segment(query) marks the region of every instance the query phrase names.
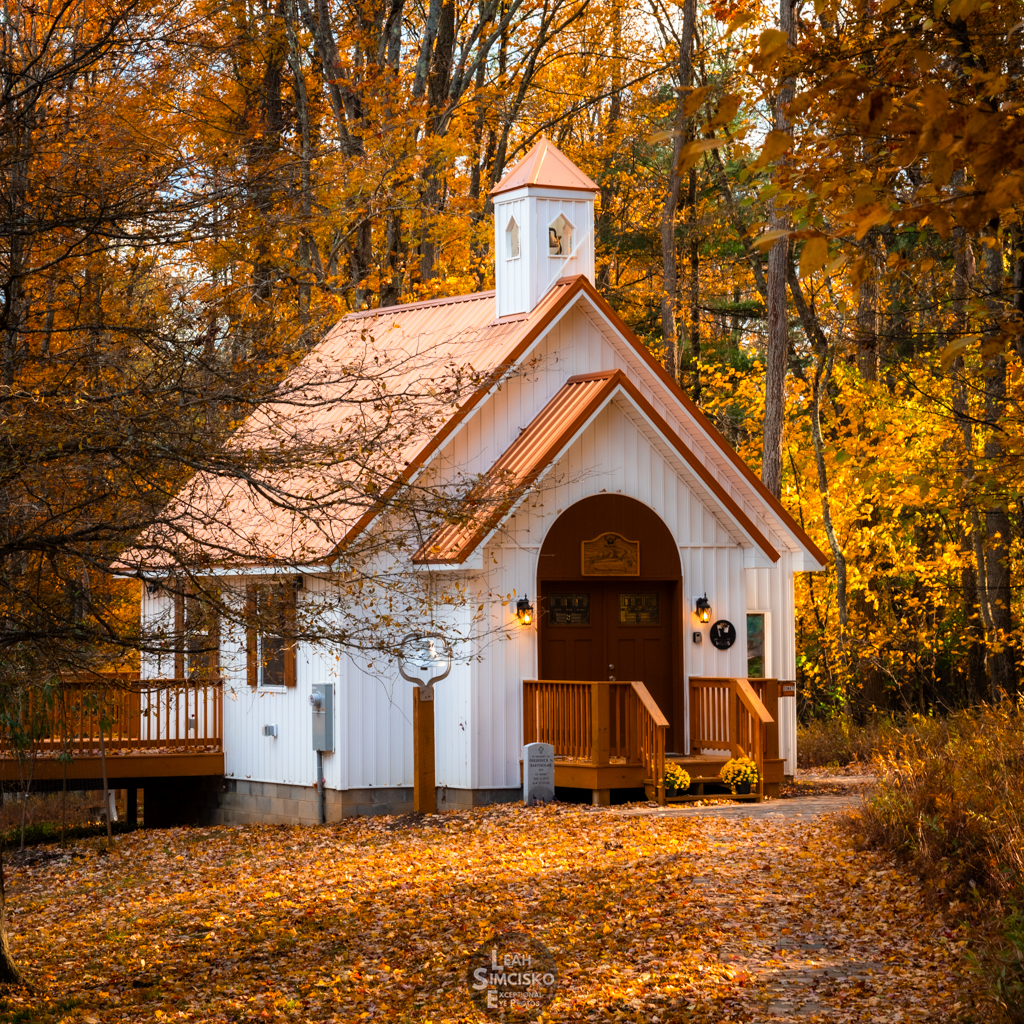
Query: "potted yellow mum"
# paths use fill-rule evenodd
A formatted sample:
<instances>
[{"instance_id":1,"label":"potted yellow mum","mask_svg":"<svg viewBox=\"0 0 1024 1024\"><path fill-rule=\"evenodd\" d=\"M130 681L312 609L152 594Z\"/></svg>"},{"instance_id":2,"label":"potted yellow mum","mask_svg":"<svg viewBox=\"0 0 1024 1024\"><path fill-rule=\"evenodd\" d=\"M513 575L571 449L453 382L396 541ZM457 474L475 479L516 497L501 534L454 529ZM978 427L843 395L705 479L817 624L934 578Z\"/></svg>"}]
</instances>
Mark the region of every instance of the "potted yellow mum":
<instances>
[{"instance_id":1,"label":"potted yellow mum","mask_svg":"<svg viewBox=\"0 0 1024 1024\"><path fill-rule=\"evenodd\" d=\"M733 794L749 794L751 790L759 781L759 776L756 764L752 759L745 757L731 759L724 765L719 774L720 779L729 786Z\"/></svg>"},{"instance_id":2,"label":"potted yellow mum","mask_svg":"<svg viewBox=\"0 0 1024 1024\"><path fill-rule=\"evenodd\" d=\"M689 788L691 780L689 774L680 766L674 763L670 763L665 767L664 778L664 784L668 795L678 795L683 793Z\"/></svg>"}]
</instances>

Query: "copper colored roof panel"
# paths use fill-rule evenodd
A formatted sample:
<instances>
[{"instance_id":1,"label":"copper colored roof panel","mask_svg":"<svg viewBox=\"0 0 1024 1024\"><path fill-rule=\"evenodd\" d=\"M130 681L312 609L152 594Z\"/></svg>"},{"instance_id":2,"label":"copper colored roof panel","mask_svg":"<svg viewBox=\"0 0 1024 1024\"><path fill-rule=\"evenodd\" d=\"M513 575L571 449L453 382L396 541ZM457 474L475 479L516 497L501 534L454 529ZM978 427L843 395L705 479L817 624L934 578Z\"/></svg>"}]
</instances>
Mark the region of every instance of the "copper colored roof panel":
<instances>
[{"instance_id":1,"label":"copper colored roof panel","mask_svg":"<svg viewBox=\"0 0 1024 1024\"><path fill-rule=\"evenodd\" d=\"M530 185L596 193L601 189L594 181L574 164L545 136L513 167L488 194L492 196Z\"/></svg>"},{"instance_id":2,"label":"copper colored roof panel","mask_svg":"<svg viewBox=\"0 0 1024 1024\"><path fill-rule=\"evenodd\" d=\"M545 406L469 493L463 503L465 517L454 523L440 527L414 555L414 561L422 564L462 562L505 516L530 486L622 380L623 374L618 370L570 378Z\"/></svg>"},{"instance_id":3,"label":"copper colored roof panel","mask_svg":"<svg viewBox=\"0 0 1024 1024\"><path fill-rule=\"evenodd\" d=\"M577 293L582 279L567 279L556 284L531 313L496 320L494 292L439 299L352 314L341 320L280 385L279 399L258 408L227 442L224 476L207 471L195 475L166 509L161 521L118 559L118 568L128 571L168 569L182 559L199 566L298 565L325 562L364 528L502 376L560 308L568 293ZM249 479L232 474L233 452L245 453Z\"/></svg>"}]
</instances>

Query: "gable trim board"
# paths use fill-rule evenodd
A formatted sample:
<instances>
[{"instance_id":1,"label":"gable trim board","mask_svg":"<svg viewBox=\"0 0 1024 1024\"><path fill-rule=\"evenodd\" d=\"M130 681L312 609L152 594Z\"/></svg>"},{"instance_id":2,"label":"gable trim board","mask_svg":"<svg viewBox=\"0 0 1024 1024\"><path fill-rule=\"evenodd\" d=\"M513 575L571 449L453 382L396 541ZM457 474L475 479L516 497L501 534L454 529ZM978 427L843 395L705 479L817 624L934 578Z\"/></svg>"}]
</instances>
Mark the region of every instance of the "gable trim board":
<instances>
[{"instance_id":1,"label":"gable trim board","mask_svg":"<svg viewBox=\"0 0 1024 1024\"><path fill-rule=\"evenodd\" d=\"M678 454L734 524L773 563L779 562L780 554L712 474L622 370L613 370L571 377L484 475L479 485L468 493L465 503L470 509L475 502L485 508L467 523L441 526L413 556L414 563L459 566L484 542L602 409L619 393L624 393L645 421Z\"/></svg>"},{"instance_id":2,"label":"gable trim board","mask_svg":"<svg viewBox=\"0 0 1024 1024\"><path fill-rule=\"evenodd\" d=\"M819 565L822 570L828 562L828 558L773 494L764 485L701 410L673 379L642 342L619 317L612 307L589 281L585 281L583 289L611 328L630 344L646 365L656 376L689 417L693 419L708 441L723 454L762 501L766 503L781 523Z\"/></svg>"}]
</instances>

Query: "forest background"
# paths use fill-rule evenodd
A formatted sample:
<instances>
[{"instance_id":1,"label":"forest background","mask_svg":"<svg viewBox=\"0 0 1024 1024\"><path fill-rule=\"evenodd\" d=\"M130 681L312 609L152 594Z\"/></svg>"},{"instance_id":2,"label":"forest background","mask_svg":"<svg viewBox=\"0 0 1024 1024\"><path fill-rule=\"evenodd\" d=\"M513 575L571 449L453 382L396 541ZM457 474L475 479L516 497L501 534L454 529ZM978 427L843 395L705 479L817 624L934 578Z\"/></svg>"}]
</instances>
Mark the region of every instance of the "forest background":
<instances>
[{"instance_id":1,"label":"forest background","mask_svg":"<svg viewBox=\"0 0 1024 1024\"><path fill-rule=\"evenodd\" d=\"M0 446L0 669L5 679L86 666L128 667L148 642L138 633L138 584L114 578L109 566L196 470L246 475L224 461L222 441L343 313L493 285L492 184L544 134L599 183L597 230L598 288L832 558L827 574L798 579L799 692L803 715L950 708L1016 691L1022 647L1018 606L1024 521L1021 472L1024 312L1022 4L969 0L822 0L812 5L645 0L228 0L5 0L0 28ZM359 466L365 494L379 494L373 451Z\"/></svg>"}]
</instances>

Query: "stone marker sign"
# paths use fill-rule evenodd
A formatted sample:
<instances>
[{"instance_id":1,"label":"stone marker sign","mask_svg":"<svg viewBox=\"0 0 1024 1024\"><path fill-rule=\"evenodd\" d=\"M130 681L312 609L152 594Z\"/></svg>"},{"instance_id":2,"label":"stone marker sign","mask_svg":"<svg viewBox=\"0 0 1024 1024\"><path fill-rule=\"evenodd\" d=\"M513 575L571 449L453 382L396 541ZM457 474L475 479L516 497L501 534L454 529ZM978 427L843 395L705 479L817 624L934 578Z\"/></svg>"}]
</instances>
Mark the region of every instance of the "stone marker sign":
<instances>
[{"instance_id":1,"label":"stone marker sign","mask_svg":"<svg viewBox=\"0 0 1024 1024\"><path fill-rule=\"evenodd\" d=\"M548 743L536 742L523 746L523 800L527 806L554 801L555 795L554 770L554 746Z\"/></svg>"}]
</instances>

